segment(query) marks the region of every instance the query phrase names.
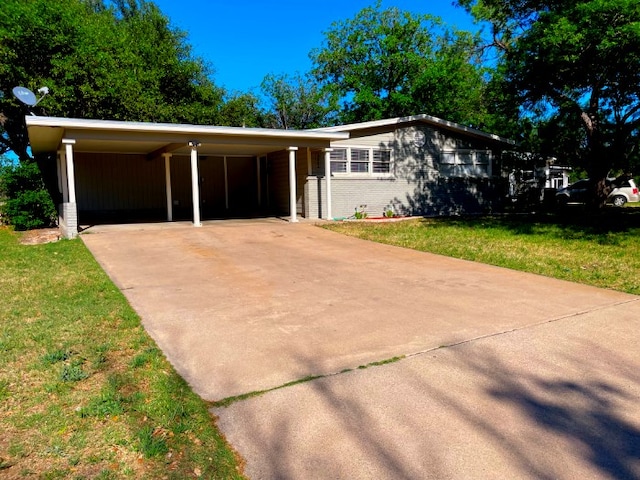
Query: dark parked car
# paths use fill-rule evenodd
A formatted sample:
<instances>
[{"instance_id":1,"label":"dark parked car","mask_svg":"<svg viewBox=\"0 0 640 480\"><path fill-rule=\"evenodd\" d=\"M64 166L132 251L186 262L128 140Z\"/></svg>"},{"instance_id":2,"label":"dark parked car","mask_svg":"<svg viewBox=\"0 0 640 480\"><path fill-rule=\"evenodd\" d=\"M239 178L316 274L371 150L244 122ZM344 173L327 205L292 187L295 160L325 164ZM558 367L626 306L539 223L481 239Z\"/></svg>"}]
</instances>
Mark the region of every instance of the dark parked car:
<instances>
[{"instance_id":1,"label":"dark parked car","mask_svg":"<svg viewBox=\"0 0 640 480\"><path fill-rule=\"evenodd\" d=\"M636 202L640 201L640 196L639 191L633 179L607 179L607 182L614 187L607 198L607 202L619 207L623 206L626 202ZM564 205L570 203L585 203L588 199L590 183L588 179L583 179L557 191L556 198L558 204Z\"/></svg>"}]
</instances>

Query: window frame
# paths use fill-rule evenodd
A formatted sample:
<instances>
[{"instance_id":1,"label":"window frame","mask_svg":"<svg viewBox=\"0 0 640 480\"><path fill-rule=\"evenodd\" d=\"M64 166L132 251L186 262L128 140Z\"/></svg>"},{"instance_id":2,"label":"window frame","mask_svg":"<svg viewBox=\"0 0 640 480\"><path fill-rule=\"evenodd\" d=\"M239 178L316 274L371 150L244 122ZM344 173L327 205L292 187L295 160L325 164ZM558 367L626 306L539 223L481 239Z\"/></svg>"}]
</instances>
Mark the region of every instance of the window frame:
<instances>
[{"instance_id":1,"label":"window frame","mask_svg":"<svg viewBox=\"0 0 640 480\"><path fill-rule=\"evenodd\" d=\"M493 151L486 149L457 149L455 150L445 150L440 152L439 167L438 171L440 175L448 178L490 178L492 174ZM445 169L451 171L444 171Z\"/></svg>"},{"instance_id":2,"label":"window frame","mask_svg":"<svg viewBox=\"0 0 640 480\"><path fill-rule=\"evenodd\" d=\"M330 153L330 172L332 175L339 174L344 174L348 173L349 164L348 159L348 152L346 149L338 148L334 148ZM335 169L333 165L343 165L344 168ZM344 155L338 155L338 153L341 153L344 152Z\"/></svg>"},{"instance_id":3,"label":"window frame","mask_svg":"<svg viewBox=\"0 0 640 480\"><path fill-rule=\"evenodd\" d=\"M348 146L332 147L330 162L331 176L345 176L362 178L367 177L376 178L393 176L393 150L389 147L367 146L352 145ZM384 167L385 163L388 167L388 171L376 171ZM343 164L343 168L337 169L333 166ZM338 152L344 152L344 160ZM359 152L357 159L354 152ZM353 170L358 167L361 170ZM383 159L386 155L388 160ZM361 155L367 158L362 159ZM386 152L385 156L381 153Z\"/></svg>"}]
</instances>

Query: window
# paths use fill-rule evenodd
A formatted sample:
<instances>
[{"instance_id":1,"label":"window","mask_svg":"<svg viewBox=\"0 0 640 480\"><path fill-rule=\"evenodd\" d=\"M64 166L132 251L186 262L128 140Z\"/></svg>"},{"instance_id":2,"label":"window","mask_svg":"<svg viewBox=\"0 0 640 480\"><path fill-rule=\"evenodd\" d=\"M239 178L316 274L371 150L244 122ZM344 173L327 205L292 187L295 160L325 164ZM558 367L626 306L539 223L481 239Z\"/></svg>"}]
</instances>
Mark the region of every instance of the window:
<instances>
[{"instance_id":1,"label":"window","mask_svg":"<svg viewBox=\"0 0 640 480\"><path fill-rule=\"evenodd\" d=\"M391 169L391 150L377 150L373 150L373 173L390 173Z\"/></svg>"},{"instance_id":2,"label":"window","mask_svg":"<svg viewBox=\"0 0 640 480\"><path fill-rule=\"evenodd\" d=\"M330 152L330 157L331 173L347 173L347 149L335 149Z\"/></svg>"},{"instance_id":3,"label":"window","mask_svg":"<svg viewBox=\"0 0 640 480\"><path fill-rule=\"evenodd\" d=\"M459 150L455 151L442 152L440 156L440 174L444 176L453 177L486 177L490 175L491 169L491 151Z\"/></svg>"},{"instance_id":4,"label":"window","mask_svg":"<svg viewBox=\"0 0 640 480\"><path fill-rule=\"evenodd\" d=\"M355 173L365 173L369 172L369 150L361 149L351 149L351 153L350 172Z\"/></svg>"},{"instance_id":5,"label":"window","mask_svg":"<svg viewBox=\"0 0 640 480\"><path fill-rule=\"evenodd\" d=\"M359 175L366 174L387 174L391 173L391 150L371 147L352 147L348 148L336 148L330 153L331 169L331 173L351 173Z\"/></svg>"}]
</instances>

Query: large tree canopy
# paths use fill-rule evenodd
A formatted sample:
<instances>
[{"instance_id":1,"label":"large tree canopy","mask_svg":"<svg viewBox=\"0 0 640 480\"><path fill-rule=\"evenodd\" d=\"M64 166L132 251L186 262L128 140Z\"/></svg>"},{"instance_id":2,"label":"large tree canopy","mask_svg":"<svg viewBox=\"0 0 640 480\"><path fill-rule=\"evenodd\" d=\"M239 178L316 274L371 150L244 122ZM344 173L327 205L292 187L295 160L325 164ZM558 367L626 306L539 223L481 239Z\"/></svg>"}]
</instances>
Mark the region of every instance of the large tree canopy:
<instances>
[{"instance_id":1,"label":"large tree canopy","mask_svg":"<svg viewBox=\"0 0 640 480\"><path fill-rule=\"evenodd\" d=\"M297 74L293 76L269 74L265 77L261 85L262 90L269 104L267 110L268 123L270 127L286 129L305 129L326 126L330 123L336 113L337 107L332 101L332 95L320 86L311 75L304 75Z\"/></svg>"},{"instance_id":2,"label":"large tree canopy","mask_svg":"<svg viewBox=\"0 0 640 480\"><path fill-rule=\"evenodd\" d=\"M212 83L209 69L201 60L192 56L184 33L171 27L168 20L153 3L142 0L117 0L112 2L99 0L4 0L0 20L0 143L0 153L13 150L21 160L29 160L27 138L22 119L28 110L13 98L11 91L14 86L23 85L33 90L46 85L52 93L34 109L36 113L69 117L147 121L202 123L216 123L225 92Z\"/></svg>"},{"instance_id":3,"label":"large tree canopy","mask_svg":"<svg viewBox=\"0 0 640 480\"><path fill-rule=\"evenodd\" d=\"M483 126L486 121L486 110L483 103L484 77L475 55L476 38L469 33L449 31L439 19L426 15L416 15L393 8L382 10L379 2L376 6L363 9L352 19L334 23L326 34L324 45L311 53L316 78L342 101L341 120L345 122L363 121L422 113L426 113L462 123Z\"/></svg>"},{"instance_id":4,"label":"large tree canopy","mask_svg":"<svg viewBox=\"0 0 640 480\"><path fill-rule=\"evenodd\" d=\"M494 44L502 53L500 62L505 74L506 85L522 107L523 117L544 119L547 128L569 128L573 125L580 125L582 141L576 143L576 137L563 132L565 137L573 137L570 143L580 156L585 169L596 184L604 185L604 178L612 168L628 169L632 157L637 154L640 123L640 2L632 0L459 0L480 19L491 23Z\"/></svg>"}]
</instances>

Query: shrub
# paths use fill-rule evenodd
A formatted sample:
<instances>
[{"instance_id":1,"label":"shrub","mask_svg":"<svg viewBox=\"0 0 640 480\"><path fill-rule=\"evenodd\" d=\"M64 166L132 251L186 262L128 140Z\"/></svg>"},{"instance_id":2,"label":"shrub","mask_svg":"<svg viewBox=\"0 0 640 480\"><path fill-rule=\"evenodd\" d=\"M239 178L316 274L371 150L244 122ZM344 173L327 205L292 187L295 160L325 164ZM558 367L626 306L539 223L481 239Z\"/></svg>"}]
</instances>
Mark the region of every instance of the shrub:
<instances>
[{"instance_id":1,"label":"shrub","mask_svg":"<svg viewBox=\"0 0 640 480\"><path fill-rule=\"evenodd\" d=\"M0 215L5 223L11 224L18 230L23 230L47 227L54 225L57 215L55 207L45 187L40 170L36 162L26 162L16 165L8 165L0 166L0 192L5 198L0 200Z\"/></svg>"}]
</instances>

